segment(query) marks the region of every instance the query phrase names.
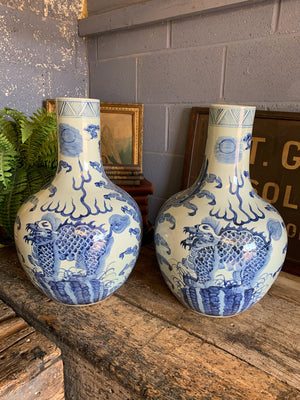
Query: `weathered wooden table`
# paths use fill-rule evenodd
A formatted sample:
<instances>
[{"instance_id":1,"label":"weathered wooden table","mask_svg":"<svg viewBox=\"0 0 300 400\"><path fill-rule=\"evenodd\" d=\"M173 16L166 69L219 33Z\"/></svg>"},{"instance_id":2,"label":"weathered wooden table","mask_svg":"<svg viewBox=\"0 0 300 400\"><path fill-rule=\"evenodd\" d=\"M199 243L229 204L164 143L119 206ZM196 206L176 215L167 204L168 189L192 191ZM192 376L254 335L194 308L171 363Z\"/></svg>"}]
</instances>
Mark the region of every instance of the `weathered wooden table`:
<instances>
[{"instance_id":1,"label":"weathered wooden table","mask_svg":"<svg viewBox=\"0 0 300 400\"><path fill-rule=\"evenodd\" d=\"M43 335L30 326L21 318L17 316L13 310L0 300L0 400L64 400L63 364L61 358L61 353L57 346Z\"/></svg>"},{"instance_id":2,"label":"weathered wooden table","mask_svg":"<svg viewBox=\"0 0 300 400\"><path fill-rule=\"evenodd\" d=\"M300 400L300 278L282 272L268 294L255 306L238 316L224 319L215 319L199 315L183 307L173 296L163 282L152 246L145 246L142 250L138 261L129 279L113 296L101 303L86 307L65 306L48 299L29 282L19 265L14 248L0 249L0 298L13 307L16 312L61 347L64 364L66 398L75 400L88 399L130 400L147 399L172 400L190 399L213 400L268 400L273 399Z\"/></svg>"}]
</instances>

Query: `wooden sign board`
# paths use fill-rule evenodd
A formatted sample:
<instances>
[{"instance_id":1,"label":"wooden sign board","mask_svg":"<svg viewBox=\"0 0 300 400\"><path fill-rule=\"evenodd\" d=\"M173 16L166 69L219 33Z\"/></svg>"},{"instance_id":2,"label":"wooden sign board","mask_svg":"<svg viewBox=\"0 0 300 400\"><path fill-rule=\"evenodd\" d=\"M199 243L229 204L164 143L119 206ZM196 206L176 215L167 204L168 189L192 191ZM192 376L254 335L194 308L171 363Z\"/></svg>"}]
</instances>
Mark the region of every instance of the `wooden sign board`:
<instances>
[{"instance_id":1,"label":"wooden sign board","mask_svg":"<svg viewBox=\"0 0 300 400\"><path fill-rule=\"evenodd\" d=\"M252 145L250 156L250 175L253 187L259 195L269 202L279 211L285 222L288 234L288 246L287 257L284 269L300 276L300 113L263 111L256 111L253 129ZM189 187L196 179L200 171L205 150L205 145L207 136L209 108L192 107L184 167L182 188Z\"/></svg>"}]
</instances>

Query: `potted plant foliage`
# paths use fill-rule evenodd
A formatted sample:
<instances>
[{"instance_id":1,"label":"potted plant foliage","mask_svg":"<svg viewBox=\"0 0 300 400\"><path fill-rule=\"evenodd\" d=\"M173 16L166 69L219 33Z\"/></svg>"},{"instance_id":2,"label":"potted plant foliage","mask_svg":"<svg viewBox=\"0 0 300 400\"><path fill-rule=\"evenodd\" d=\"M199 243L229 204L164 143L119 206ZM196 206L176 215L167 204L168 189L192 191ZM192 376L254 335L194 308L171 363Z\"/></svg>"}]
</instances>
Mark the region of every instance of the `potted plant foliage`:
<instances>
[{"instance_id":1,"label":"potted plant foliage","mask_svg":"<svg viewBox=\"0 0 300 400\"><path fill-rule=\"evenodd\" d=\"M26 117L22 112L9 108L4 108L0 113L0 225L1 231L0 242L13 241L13 228L16 215L19 208L26 199L32 194L40 190L42 186L48 183L54 175L56 170L57 162L56 115L49 113L44 108L38 109L31 117Z\"/></svg>"}]
</instances>

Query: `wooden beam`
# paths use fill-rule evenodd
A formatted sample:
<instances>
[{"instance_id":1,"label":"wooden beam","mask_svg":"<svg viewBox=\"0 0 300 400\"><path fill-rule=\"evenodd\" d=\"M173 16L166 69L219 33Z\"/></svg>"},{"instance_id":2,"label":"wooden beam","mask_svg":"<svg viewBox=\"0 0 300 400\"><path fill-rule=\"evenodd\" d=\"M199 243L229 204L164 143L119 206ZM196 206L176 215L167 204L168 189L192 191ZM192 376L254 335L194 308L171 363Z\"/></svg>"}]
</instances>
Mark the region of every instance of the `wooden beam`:
<instances>
[{"instance_id":1,"label":"wooden beam","mask_svg":"<svg viewBox=\"0 0 300 400\"><path fill-rule=\"evenodd\" d=\"M141 26L146 24L157 23L180 18L227 8L237 6L252 5L255 3L264 1L266 0L150 0L145 2L131 5L124 7L115 9L85 18L78 21L79 29L79 36L85 36Z\"/></svg>"}]
</instances>

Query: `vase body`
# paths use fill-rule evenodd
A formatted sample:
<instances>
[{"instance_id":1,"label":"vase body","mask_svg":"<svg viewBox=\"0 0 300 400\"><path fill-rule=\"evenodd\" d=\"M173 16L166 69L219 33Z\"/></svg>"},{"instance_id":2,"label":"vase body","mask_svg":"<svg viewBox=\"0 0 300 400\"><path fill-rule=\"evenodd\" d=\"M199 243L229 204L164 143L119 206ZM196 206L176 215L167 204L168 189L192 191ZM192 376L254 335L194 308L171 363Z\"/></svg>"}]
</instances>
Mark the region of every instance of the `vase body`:
<instances>
[{"instance_id":1,"label":"vase body","mask_svg":"<svg viewBox=\"0 0 300 400\"><path fill-rule=\"evenodd\" d=\"M202 171L194 184L189 188L171 197L162 207L157 217L155 229L155 239L156 253L163 277L173 294L185 305L202 314L219 317L236 315L247 309L259 301L269 289L276 278L284 262L287 246L287 236L284 222L275 208L257 195L251 185L249 174L249 160L253 121L256 107L214 105L210 107L208 134Z\"/></svg>"},{"instance_id":2,"label":"vase body","mask_svg":"<svg viewBox=\"0 0 300 400\"><path fill-rule=\"evenodd\" d=\"M76 305L91 304L105 299L117 290L126 280L134 266L139 252L141 237L141 216L137 205L130 195L112 183L105 174L101 159L100 132L100 100L69 98L57 98L56 104L58 139L58 165L56 175L50 184L28 199L19 210L15 225L15 241L20 262L34 284L49 297L65 304Z\"/></svg>"}]
</instances>

